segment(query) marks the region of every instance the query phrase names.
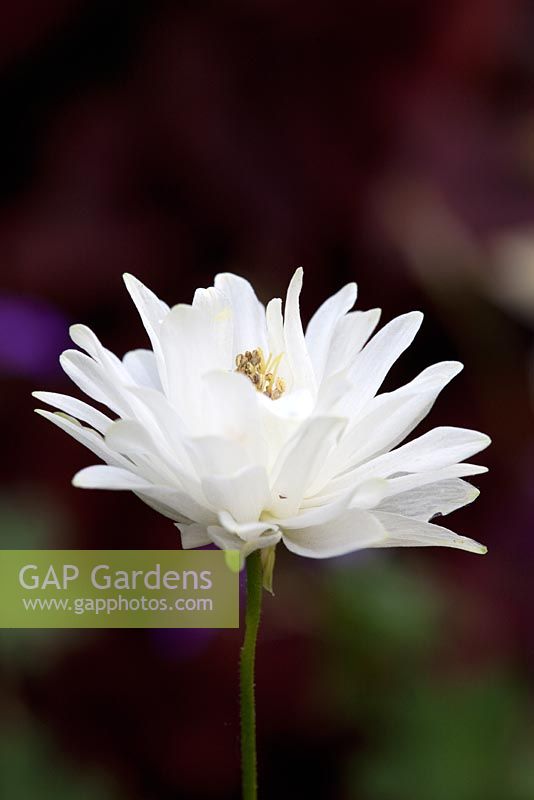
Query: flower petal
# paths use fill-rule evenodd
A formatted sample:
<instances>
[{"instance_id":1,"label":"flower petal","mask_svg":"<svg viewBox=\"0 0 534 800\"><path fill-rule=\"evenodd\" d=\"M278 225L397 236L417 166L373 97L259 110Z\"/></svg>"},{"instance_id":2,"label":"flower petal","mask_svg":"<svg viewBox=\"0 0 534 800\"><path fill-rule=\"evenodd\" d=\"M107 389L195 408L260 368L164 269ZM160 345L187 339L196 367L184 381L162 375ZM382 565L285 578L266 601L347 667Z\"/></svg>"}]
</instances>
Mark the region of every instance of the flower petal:
<instances>
[{"instance_id":1,"label":"flower petal","mask_svg":"<svg viewBox=\"0 0 534 800\"><path fill-rule=\"evenodd\" d=\"M393 364L412 342L422 323L423 317L422 312L412 312L398 317L390 322L378 332L355 358L349 371L349 376L354 380L355 388L341 403L339 411L342 415L354 417L374 396L380 387Z\"/></svg>"},{"instance_id":2,"label":"flower petal","mask_svg":"<svg viewBox=\"0 0 534 800\"><path fill-rule=\"evenodd\" d=\"M184 440L192 462L200 478L211 475L226 475L234 473L250 465L246 450L237 442L232 440L214 436L204 436Z\"/></svg>"},{"instance_id":3,"label":"flower petal","mask_svg":"<svg viewBox=\"0 0 534 800\"><path fill-rule=\"evenodd\" d=\"M202 547L211 544L212 541L208 534L207 529L205 526L194 524L187 525L178 523L177 526L180 532L182 545L183 549L193 549Z\"/></svg>"},{"instance_id":4,"label":"flower petal","mask_svg":"<svg viewBox=\"0 0 534 800\"><path fill-rule=\"evenodd\" d=\"M209 503L218 511L228 511L237 523L257 522L263 509L269 506L270 494L266 470L259 466L252 466L230 476L207 476L201 482L202 489Z\"/></svg>"},{"instance_id":5,"label":"flower petal","mask_svg":"<svg viewBox=\"0 0 534 800\"><path fill-rule=\"evenodd\" d=\"M149 387L162 391L162 388L154 352L150 350L142 349L136 349L126 353L123 358L123 364L129 375L135 384L142 386Z\"/></svg>"},{"instance_id":6,"label":"flower petal","mask_svg":"<svg viewBox=\"0 0 534 800\"><path fill-rule=\"evenodd\" d=\"M356 509L352 509L331 522L325 524L298 530L285 531L282 538L288 549L299 555L315 558L327 558L341 555L371 546L376 546L385 536L384 529L373 514L367 511Z\"/></svg>"},{"instance_id":7,"label":"flower petal","mask_svg":"<svg viewBox=\"0 0 534 800\"><path fill-rule=\"evenodd\" d=\"M241 555L241 567L243 567L245 558L252 552L256 550L274 546L281 540L282 534L278 531L271 533L266 533L261 535L256 538L246 542L238 536L225 530L222 526L208 526L208 532L212 541L220 548L224 550L239 550Z\"/></svg>"},{"instance_id":8,"label":"flower petal","mask_svg":"<svg viewBox=\"0 0 534 800\"><path fill-rule=\"evenodd\" d=\"M175 453L155 427L148 428L136 420L125 420L121 419L114 422L108 429L106 435L106 442L112 451L125 455L132 459L139 471L152 483L173 488L183 488L201 503L202 497L199 484L189 472L187 466L180 463Z\"/></svg>"},{"instance_id":9,"label":"flower petal","mask_svg":"<svg viewBox=\"0 0 534 800\"><path fill-rule=\"evenodd\" d=\"M170 517L176 521L193 521L205 526L216 523L216 516L212 510L208 508L205 500L201 503L197 502L192 492L174 487L151 485L141 490L136 490L135 494L146 503L153 507L162 506L171 510Z\"/></svg>"},{"instance_id":10,"label":"flower petal","mask_svg":"<svg viewBox=\"0 0 534 800\"><path fill-rule=\"evenodd\" d=\"M292 385L288 387L290 390L303 389L316 393L316 379L306 344L300 315L299 300L303 279L303 271L300 267L294 274L288 287L284 312L284 334L287 356L291 375Z\"/></svg>"},{"instance_id":11,"label":"flower petal","mask_svg":"<svg viewBox=\"0 0 534 800\"><path fill-rule=\"evenodd\" d=\"M267 353L268 349L265 316L265 309L258 299L251 284L243 278L231 273L222 273L215 276L214 287L219 290L227 297L233 312L233 357L240 353L260 347Z\"/></svg>"},{"instance_id":12,"label":"flower petal","mask_svg":"<svg viewBox=\"0 0 534 800\"><path fill-rule=\"evenodd\" d=\"M334 374L349 367L352 363L356 355L360 352L375 329L380 319L382 309L373 309L368 311L354 311L350 312L338 320L332 338L325 368L325 376Z\"/></svg>"},{"instance_id":13,"label":"flower petal","mask_svg":"<svg viewBox=\"0 0 534 800\"><path fill-rule=\"evenodd\" d=\"M326 300L313 315L306 329L305 340L318 384L323 376L332 340L337 323L354 305L357 295L357 287L355 283L349 283L335 294Z\"/></svg>"},{"instance_id":14,"label":"flower petal","mask_svg":"<svg viewBox=\"0 0 534 800\"><path fill-rule=\"evenodd\" d=\"M469 538L461 536L441 526L395 514L375 511L374 515L387 533L387 537L371 546L379 547L443 546L460 549L479 554L484 554L488 551L485 546Z\"/></svg>"},{"instance_id":15,"label":"flower petal","mask_svg":"<svg viewBox=\"0 0 534 800\"><path fill-rule=\"evenodd\" d=\"M36 391L31 394L36 399L49 405L87 424L103 435L113 421L103 413L84 402L72 397L66 395L50 392L40 391Z\"/></svg>"},{"instance_id":16,"label":"flower petal","mask_svg":"<svg viewBox=\"0 0 534 800\"><path fill-rule=\"evenodd\" d=\"M86 351L87 354L98 363L107 368L109 372L115 374L122 383L126 376L123 365L118 357L112 352L103 346L94 332L88 326L81 324L75 324L70 327L69 332L71 339L77 346Z\"/></svg>"},{"instance_id":17,"label":"flower petal","mask_svg":"<svg viewBox=\"0 0 534 800\"><path fill-rule=\"evenodd\" d=\"M267 456L267 445L262 434L259 400L260 396L248 379L239 373L215 371L205 375L202 380L200 397L196 400L201 412L202 426L201 433L222 437L233 440L241 446L247 454L250 462L265 465ZM269 403L274 403L266 398Z\"/></svg>"},{"instance_id":18,"label":"flower petal","mask_svg":"<svg viewBox=\"0 0 534 800\"><path fill-rule=\"evenodd\" d=\"M274 298L267 304L266 311L266 320L268 340L268 350L275 356L285 352L285 345L284 330L282 310L282 302L280 298Z\"/></svg>"},{"instance_id":19,"label":"flower petal","mask_svg":"<svg viewBox=\"0 0 534 800\"><path fill-rule=\"evenodd\" d=\"M386 496L391 496L443 480L472 476L488 472L488 467L465 463L459 463L440 468L440 469L402 475L397 477L390 478L386 481L388 486Z\"/></svg>"},{"instance_id":20,"label":"flower petal","mask_svg":"<svg viewBox=\"0 0 534 800\"><path fill-rule=\"evenodd\" d=\"M221 290L213 287L207 289L197 289L193 301L193 308L200 310L204 323L206 337L211 340L214 353L214 359L217 363L217 369L234 369L235 354L233 350L233 338L235 313L228 298Z\"/></svg>"},{"instance_id":21,"label":"flower petal","mask_svg":"<svg viewBox=\"0 0 534 800\"><path fill-rule=\"evenodd\" d=\"M128 404L124 400L118 387L111 382L108 375L103 367L87 355L76 350L65 350L60 357L60 363L64 371L73 382L87 395L97 402L107 406L117 415L128 414L129 410Z\"/></svg>"},{"instance_id":22,"label":"flower petal","mask_svg":"<svg viewBox=\"0 0 534 800\"><path fill-rule=\"evenodd\" d=\"M366 407L366 411L344 435L336 449L325 463L317 480L317 490L335 475L392 449L410 433L429 412L440 392L462 369L460 362L442 362L426 369L411 382L393 392L379 395L372 399Z\"/></svg>"},{"instance_id":23,"label":"flower petal","mask_svg":"<svg viewBox=\"0 0 534 800\"><path fill-rule=\"evenodd\" d=\"M474 501L479 496L480 490L465 481L457 478L455 479L445 480L412 489L384 499L377 507L376 511L393 513L427 522L437 515L445 515Z\"/></svg>"},{"instance_id":24,"label":"flower petal","mask_svg":"<svg viewBox=\"0 0 534 800\"><path fill-rule=\"evenodd\" d=\"M442 426L434 429L395 450L384 454L363 466L362 471L369 472L385 477L397 472L418 472L437 469L456 463L472 456L489 446L491 439L486 435L477 431L462 428Z\"/></svg>"},{"instance_id":25,"label":"flower petal","mask_svg":"<svg viewBox=\"0 0 534 800\"><path fill-rule=\"evenodd\" d=\"M169 313L160 327L160 340L167 376L167 386L166 393L172 404L176 406L182 416L196 426L200 425L199 400L201 394L200 383L202 375L218 366L211 340L206 334L203 316L199 310L187 305L176 305Z\"/></svg>"},{"instance_id":26,"label":"flower petal","mask_svg":"<svg viewBox=\"0 0 534 800\"><path fill-rule=\"evenodd\" d=\"M150 482L126 469L104 465L93 465L85 468L76 473L72 480L72 484L78 488L93 489L116 490L138 490L147 488L151 486Z\"/></svg>"},{"instance_id":27,"label":"flower petal","mask_svg":"<svg viewBox=\"0 0 534 800\"><path fill-rule=\"evenodd\" d=\"M275 521L240 523L236 522L232 515L225 511L221 511L218 515L219 522L224 529L231 533L235 534L245 541L256 538L267 531L278 531L278 526Z\"/></svg>"},{"instance_id":28,"label":"flower petal","mask_svg":"<svg viewBox=\"0 0 534 800\"><path fill-rule=\"evenodd\" d=\"M272 504L268 508L276 517L285 518L296 514L307 488L312 483L329 451L335 444L346 423L344 419L324 417L315 417L304 423L282 451L277 466L273 469Z\"/></svg>"},{"instance_id":29,"label":"flower petal","mask_svg":"<svg viewBox=\"0 0 534 800\"><path fill-rule=\"evenodd\" d=\"M73 418L68 417L58 412L52 412L40 409L35 409L35 412L63 430L94 453L96 455L104 461L115 466L128 466L129 462L120 455L114 452L108 447L100 434L93 430L81 425L78 421Z\"/></svg>"},{"instance_id":30,"label":"flower petal","mask_svg":"<svg viewBox=\"0 0 534 800\"><path fill-rule=\"evenodd\" d=\"M149 289L131 274L125 273L123 279L127 289L137 309L150 340L155 356L162 385L166 387L165 363L163 358L159 339L161 323L170 311L169 306L161 300Z\"/></svg>"}]
</instances>

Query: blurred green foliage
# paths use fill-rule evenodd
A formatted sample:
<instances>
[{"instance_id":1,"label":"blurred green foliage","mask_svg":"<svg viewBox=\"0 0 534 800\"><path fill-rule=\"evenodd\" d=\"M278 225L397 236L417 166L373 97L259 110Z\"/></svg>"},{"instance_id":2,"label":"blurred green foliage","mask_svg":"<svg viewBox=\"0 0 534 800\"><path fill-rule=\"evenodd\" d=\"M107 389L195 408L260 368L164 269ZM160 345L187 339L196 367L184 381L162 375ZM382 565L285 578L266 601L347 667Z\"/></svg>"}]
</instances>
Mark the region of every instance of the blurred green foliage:
<instances>
[{"instance_id":1,"label":"blurred green foliage","mask_svg":"<svg viewBox=\"0 0 534 800\"><path fill-rule=\"evenodd\" d=\"M321 684L336 725L345 725L348 742L346 761L347 798L358 800L532 800L534 796L534 730L529 692L510 665L485 670L454 667L453 676L440 661L440 643L451 634L447 621L447 587L432 582L428 571L424 576L413 566L417 561L383 557L366 556L360 570L352 564L331 570L324 580L325 639L321 667Z\"/></svg>"},{"instance_id":2,"label":"blurred green foliage","mask_svg":"<svg viewBox=\"0 0 534 800\"><path fill-rule=\"evenodd\" d=\"M349 768L349 783L355 786L353 797L360 797L357 788L363 786L364 796L370 800L452 800L531 800L534 796L534 732L529 720L529 709L524 706L525 693L517 682L504 674L448 682L420 683L415 679L392 698L383 714L380 741L375 742L376 751L363 760L357 756L352 757Z\"/></svg>"},{"instance_id":3,"label":"blurred green foliage","mask_svg":"<svg viewBox=\"0 0 534 800\"><path fill-rule=\"evenodd\" d=\"M32 487L19 486L16 491L9 493L0 493L0 549L47 549L60 546L62 534L68 528L65 509L54 502L52 498ZM37 630L0 630L0 658L5 669L36 673L45 673L52 665L56 657L67 648L76 646L80 640L80 632L65 630ZM86 632L85 640L93 634Z\"/></svg>"},{"instance_id":4,"label":"blurred green foliage","mask_svg":"<svg viewBox=\"0 0 534 800\"><path fill-rule=\"evenodd\" d=\"M32 800L54 798L54 800L118 800L121 796L106 774L82 772L64 759L51 743L44 730L39 729L28 720L23 721L19 719L13 729L0 734L0 797Z\"/></svg>"}]
</instances>

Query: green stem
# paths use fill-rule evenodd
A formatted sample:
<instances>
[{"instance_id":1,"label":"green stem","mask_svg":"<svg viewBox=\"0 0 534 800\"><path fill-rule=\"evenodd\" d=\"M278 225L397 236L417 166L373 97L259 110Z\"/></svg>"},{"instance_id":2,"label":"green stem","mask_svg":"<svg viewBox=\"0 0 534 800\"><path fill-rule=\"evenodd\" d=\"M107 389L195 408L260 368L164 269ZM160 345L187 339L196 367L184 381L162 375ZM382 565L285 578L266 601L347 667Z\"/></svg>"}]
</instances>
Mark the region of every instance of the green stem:
<instances>
[{"instance_id":1,"label":"green stem","mask_svg":"<svg viewBox=\"0 0 534 800\"><path fill-rule=\"evenodd\" d=\"M241 736L242 794L243 800L257 800L256 719L255 706L255 689L254 680L256 643L261 611L262 591L262 569L261 554L258 549L248 556L246 560L247 576L247 593L244 642L241 650L240 669Z\"/></svg>"}]
</instances>

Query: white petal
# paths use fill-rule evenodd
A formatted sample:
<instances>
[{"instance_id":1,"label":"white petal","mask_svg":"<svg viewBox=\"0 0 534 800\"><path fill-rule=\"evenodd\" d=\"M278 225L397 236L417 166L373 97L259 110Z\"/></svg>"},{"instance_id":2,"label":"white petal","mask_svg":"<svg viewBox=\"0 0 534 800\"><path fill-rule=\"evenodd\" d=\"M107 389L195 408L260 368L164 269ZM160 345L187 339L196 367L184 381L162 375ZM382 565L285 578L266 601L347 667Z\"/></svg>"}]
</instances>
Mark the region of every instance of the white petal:
<instances>
[{"instance_id":1,"label":"white petal","mask_svg":"<svg viewBox=\"0 0 534 800\"><path fill-rule=\"evenodd\" d=\"M128 466L129 461L111 450L106 444L100 434L89 428L82 426L77 420L65 416L61 413L53 413L46 410L36 409L36 413L47 419L70 435L76 440L85 446L101 459L109 464L120 466Z\"/></svg>"},{"instance_id":2,"label":"white petal","mask_svg":"<svg viewBox=\"0 0 534 800\"><path fill-rule=\"evenodd\" d=\"M366 511L355 509L347 512L340 517L326 524L283 533L283 540L289 550L300 555L315 558L327 558L341 555L375 545L385 537L384 529L372 513Z\"/></svg>"},{"instance_id":3,"label":"white petal","mask_svg":"<svg viewBox=\"0 0 534 800\"><path fill-rule=\"evenodd\" d=\"M391 478L387 480L387 496L393 496L398 494L404 492L444 480L471 476L485 473L488 471L488 467L466 463L455 464L435 470L431 470L418 473L413 473Z\"/></svg>"},{"instance_id":4,"label":"white petal","mask_svg":"<svg viewBox=\"0 0 534 800\"><path fill-rule=\"evenodd\" d=\"M154 483L174 488L182 487L193 495L198 501L202 500L198 483L194 481L186 466L180 463L173 451L155 429L148 429L136 420L117 420L108 429L106 435L106 442L112 451L131 457L144 476Z\"/></svg>"},{"instance_id":5,"label":"white petal","mask_svg":"<svg viewBox=\"0 0 534 800\"><path fill-rule=\"evenodd\" d=\"M295 515L308 486L312 484L321 466L329 451L335 444L346 423L346 420L326 417L316 417L303 424L281 453L278 464L273 471L274 479L272 490L272 504L269 509L276 517L284 518Z\"/></svg>"},{"instance_id":6,"label":"white petal","mask_svg":"<svg viewBox=\"0 0 534 800\"><path fill-rule=\"evenodd\" d=\"M187 525L183 524L176 524L180 531L182 547L185 549L190 549L199 548L211 544L211 539L208 534L206 527L196 524Z\"/></svg>"},{"instance_id":7,"label":"white petal","mask_svg":"<svg viewBox=\"0 0 534 800\"><path fill-rule=\"evenodd\" d=\"M136 385L150 387L162 391L162 388L156 361L153 351L144 349L136 349L125 354L123 358L123 365Z\"/></svg>"},{"instance_id":8,"label":"white petal","mask_svg":"<svg viewBox=\"0 0 534 800\"><path fill-rule=\"evenodd\" d=\"M193 521L206 526L215 523L217 518L213 511L207 507L206 501L202 504L196 500L191 491L163 486L152 485L144 489L134 492L145 502L153 507L162 506L172 510L172 514L166 514L176 521L182 520Z\"/></svg>"},{"instance_id":9,"label":"white petal","mask_svg":"<svg viewBox=\"0 0 534 800\"><path fill-rule=\"evenodd\" d=\"M124 417L136 417L138 409L138 405L129 392L129 386L132 382L132 378L121 361L103 347L91 331L83 326L72 326L76 331L74 338L94 354L96 359L74 350L66 350L60 357L60 362L64 370L80 389L98 402L105 404L119 416Z\"/></svg>"},{"instance_id":10,"label":"white petal","mask_svg":"<svg viewBox=\"0 0 534 800\"><path fill-rule=\"evenodd\" d=\"M73 485L79 488L133 491L142 500L157 511L174 520L181 519L195 520L207 526L215 521L215 516L205 508L201 507L190 495L177 489L154 485L143 478L126 469L100 465L96 465L83 469L73 477Z\"/></svg>"},{"instance_id":11,"label":"white petal","mask_svg":"<svg viewBox=\"0 0 534 800\"><path fill-rule=\"evenodd\" d=\"M303 529L312 526L322 525L340 516L343 512L347 510L351 499L351 495L346 493L334 499L332 502L317 506L311 506L304 509L294 516L281 519L272 518L272 521L278 524L282 530Z\"/></svg>"},{"instance_id":12,"label":"white petal","mask_svg":"<svg viewBox=\"0 0 534 800\"><path fill-rule=\"evenodd\" d=\"M122 398L120 390L112 383L103 367L87 355L76 350L65 350L60 357L60 364L67 375L83 392L97 402L107 406L118 415L128 412L128 407Z\"/></svg>"},{"instance_id":13,"label":"white petal","mask_svg":"<svg viewBox=\"0 0 534 800\"><path fill-rule=\"evenodd\" d=\"M102 365L119 378L123 383L126 376L122 363L119 358L109 350L104 347L94 332L86 326L81 324L75 324L70 327L69 332L71 339L77 346L86 351L89 356Z\"/></svg>"},{"instance_id":14,"label":"white petal","mask_svg":"<svg viewBox=\"0 0 534 800\"><path fill-rule=\"evenodd\" d=\"M217 369L234 369L235 355L233 349L233 337L235 317L235 313L228 298L221 290L214 287L206 289L197 289L193 301L193 307L201 312L205 328L205 335L211 342Z\"/></svg>"},{"instance_id":15,"label":"white petal","mask_svg":"<svg viewBox=\"0 0 534 800\"><path fill-rule=\"evenodd\" d=\"M351 495L350 508L368 509L374 508L387 496L389 481L379 478L372 478L362 482Z\"/></svg>"},{"instance_id":16,"label":"white petal","mask_svg":"<svg viewBox=\"0 0 534 800\"><path fill-rule=\"evenodd\" d=\"M467 429L448 427L437 428L390 452L379 456L359 466L327 484L323 490L324 494L335 494L346 490L365 479L376 477L388 478L401 473L423 473L454 465L458 461L469 457L487 447L491 440L484 434ZM416 486L423 481L417 481ZM466 472L460 474L474 474Z\"/></svg>"},{"instance_id":17,"label":"white petal","mask_svg":"<svg viewBox=\"0 0 534 800\"><path fill-rule=\"evenodd\" d=\"M239 523L226 511L223 511L218 514L219 523L229 532L235 534L245 541L248 541L256 538L267 531L278 531L278 526L275 521Z\"/></svg>"},{"instance_id":18,"label":"white petal","mask_svg":"<svg viewBox=\"0 0 534 800\"><path fill-rule=\"evenodd\" d=\"M335 475L393 448L409 434L429 412L440 392L449 381L462 370L462 365L458 362L444 362L425 369L415 380L393 392L376 396L368 405L365 412L343 437L335 451L324 465L316 483L323 485Z\"/></svg>"},{"instance_id":19,"label":"white petal","mask_svg":"<svg viewBox=\"0 0 534 800\"><path fill-rule=\"evenodd\" d=\"M347 314L338 321L333 334L327 360L325 371L325 376L330 375L345 369L351 365L355 357L362 349L378 324L381 314L381 309L374 309L367 311L354 311Z\"/></svg>"},{"instance_id":20,"label":"white petal","mask_svg":"<svg viewBox=\"0 0 534 800\"><path fill-rule=\"evenodd\" d=\"M489 471L486 467L465 463L458 463L439 469L407 474L385 479L379 478L384 486L383 498L390 497L406 491L444 480L481 474ZM373 478L366 479L364 475L364 467L328 484L323 492L303 502L304 507L333 502L336 498L349 492L359 485L365 486L370 485ZM380 502L381 498L376 501Z\"/></svg>"},{"instance_id":21,"label":"white petal","mask_svg":"<svg viewBox=\"0 0 534 800\"><path fill-rule=\"evenodd\" d=\"M282 302L280 298L274 298L268 304L266 308L266 320L268 339L268 349L275 357L285 352L285 344L282 309Z\"/></svg>"},{"instance_id":22,"label":"white petal","mask_svg":"<svg viewBox=\"0 0 534 800\"><path fill-rule=\"evenodd\" d=\"M201 485L205 495L211 506L219 511L228 511L236 521L245 523L257 521L264 508L268 507L270 500L270 495L266 471L263 467L253 466L239 472L231 476L210 476L203 479Z\"/></svg>"},{"instance_id":23,"label":"white petal","mask_svg":"<svg viewBox=\"0 0 534 800\"><path fill-rule=\"evenodd\" d=\"M202 432L233 440L244 449L252 463L266 464L267 446L262 435L259 401L260 395L246 377L237 373L217 371L205 375L202 380L200 397L196 400L201 413ZM275 405L273 401L265 398L270 404Z\"/></svg>"},{"instance_id":24,"label":"white petal","mask_svg":"<svg viewBox=\"0 0 534 800\"><path fill-rule=\"evenodd\" d=\"M220 548L224 550L239 550L241 554L241 563L243 564L245 558L253 551L276 545L282 537L281 532L265 533L254 539L246 542L235 534L229 532L222 527L218 526L210 526L207 531L213 542Z\"/></svg>"},{"instance_id":25,"label":"white petal","mask_svg":"<svg viewBox=\"0 0 534 800\"><path fill-rule=\"evenodd\" d=\"M137 309L150 340L156 359L162 385L166 387L165 365L160 346L159 338L161 323L170 311L169 307L137 279L126 272L123 276L126 287Z\"/></svg>"},{"instance_id":26,"label":"white petal","mask_svg":"<svg viewBox=\"0 0 534 800\"><path fill-rule=\"evenodd\" d=\"M172 505L175 499L174 495L169 497L169 490L165 487L161 487L152 486L148 490L134 490L133 492L138 498L152 509L176 523L190 524L191 521L189 517Z\"/></svg>"},{"instance_id":27,"label":"white petal","mask_svg":"<svg viewBox=\"0 0 534 800\"><path fill-rule=\"evenodd\" d=\"M145 479L128 470L112 466L100 465L96 465L87 467L79 471L73 478L72 482L74 486L78 488L95 489L118 490L136 490L148 488L151 485Z\"/></svg>"},{"instance_id":28,"label":"white petal","mask_svg":"<svg viewBox=\"0 0 534 800\"><path fill-rule=\"evenodd\" d=\"M69 396L51 392L37 391L32 393L33 397L87 424L100 433L104 434L107 429L113 421L103 413L84 402Z\"/></svg>"},{"instance_id":29,"label":"white petal","mask_svg":"<svg viewBox=\"0 0 534 800\"><path fill-rule=\"evenodd\" d=\"M292 384L288 389L305 389L312 392L316 391L316 382L313 368L306 344L300 315L299 300L303 278L303 271L300 267L295 273L288 287L284 312L284 334L288 361L292 380Z\"/></svg>"},{"instance_id":30,"label":"white petal","mask_svg":"<svg viewBox=\"0 0 534 800\"><path fill-rule=\"evenodd\" d=\"M398 472L418 472L437 469L451 465L470 457L484 449L491 443L490 438L484 434L473 430L453 427L438 427L389 453L382 455L363 467L366 473L370 471L383 477L387 477Z\"/></svg>"},{"instance_id":31,"label":"white petal","mask_svg":"<svg viewBox=\"0 0 534 800\"><path fill-rule=\"evenodd\" d=\"M344 415L354 417L377 392L393 364L412 342L422 323L423 315L419 312L412 312L395 318L378 332L355 358L349 373L355 384L355 390L347 396L341 405L340 412Z\"/></svg>"},{"instance_id":32,"label":"white petal","mask_svg":"<svg viewBox=\"0 0 534 800\"><path fill-rule=\"evenodd\" d=\"M199 422L199 404L201 375L216 368L218 364L214 354L212 343L207 335L202 314L199 310L187 305L177 305L170 311L160 328L160 339L167 377L167 396L186 420L190 420L194 424Z\"/></svg>"},{"instance_id":33,"label":"white petal","mask_svg":"<svg viewBox=\"0 0 534 800\"><path fill-rule=\"evenodd\" d=\"M205 432L205 418L202 413L202 379L207 373L217 370L227 370L231 364L231 352L228 348L229 341L224 332L229 330L229 319L222 319L218 322L207 319L201 308L184 305L178 305L171 310L161 326L160 339L168 377L168 398L176 407L187 422L200 433Z\"/></svg>"},{"instance_id":34,"label":"white petal","mask_svg":"<svg viewBox=\"0 0 534 800\"><path fill-rule=\"evenodd\" d=\"M357 287L355 283L349 283L335 294L326 300L313 315L307 327L305 340L318 383L321 381L329 353L333 335L338 322L354 305L357 295Z\"/></svg>"},{"instance_id":35,"label":"white petal","mask_svg":"<svg viewBox=\"0 0 534 800\"><path fill-rule=\"evenodd\" d=\"M319 496L303 499L300 512L295 517L276 520L281 528L305 528L310 526L321 525L334 519L350 508L365 510L376 507L386 496L389 482L382 479L371 479L360 484L357 488L330 498L326 498Z\"/></svg>"},{"instance_id":36,"label":"white petal","mask_svg":"<svg viewBox=\"0 0 534 800\"><path fill-rule=\"evenodd\" d=\"M220 437L208 436L192 438L184 440L192 462L199 476L203 477L211 475L225 475L234 473L250 465L246 451L238 442Z\"/></svg>"},{"instance_id":37,"label":"white petal","mask_svg":"<svg viewBox=\"0 0 534 800\"><path fill-rule=\"evenodd\" d=\"M227 297L233 312L233 356L258 347L263 349L264 353L268 353L265 316L265 309L257 298L253 288L249 282L243 278L230 273L222 273L215 276L214 286Z\"/></svg>"},{"instance_id":38,"label":"white petal","mask_svg":"<svg viewBox=\"0 0 534 800\"><path fill-rule=\"evenodd\" d=\"M376 510L397 514L427 522L437 515L445 515L474 501L480 493L478 489L465 481L457 479L445 480L430 484L397 494L384 500L377 506Z\"/></svg>"},{"instance_id":39,"label":"white petal","mask_svg":"<svg viewBox=\"0 0 534 800\"><path fill-rule=\"evenodd\" d=\"M137 415L148 429L154 428L161 433L176 456L180 461L188 462L188 457L183 442L186 432L184 424L177 410L167 399L163 393L149 387L131 386L126 388L126 394L134 398Z\"/></svg>"},{"instance_id":40,"label":"white petal","mask_svg":"<svg viewBox=\"0 0 534 800\"><path fill-rule=\"evenodd\" d=\"M348 379L347 369L324 377L319 387L318 393L313 411L314 415L319 416L331 416L335 415L338 402L344 398L354 388L354 384Z\"/></svg>"},{"instance_id":41,"label":"white petal","mask_svg":"<svg viewBox=\"0 0 534 800\"><path fill-rule=\"evenodd\" d=\"M144 454L157 452L158 448L152 435L138 421L119 419L113 423L109 428L106 435L106 442L111 449L119 453L126 455Z\"/></svg>"},{"instance_id":42,"label":"white petal","mask_svg":"<svg viewBox=\"0 0 534 800\"><path fill-rule=\"evenodd\" d=\"M471 539L459 535L447 529L437 525L394 514L377 511L373 513L387 533L387 538L373 545L375 547L401 547L424 546L442 546L460 549L476 553L483 554L487 552L487 547Z\"/></svg>"}]
</instances>

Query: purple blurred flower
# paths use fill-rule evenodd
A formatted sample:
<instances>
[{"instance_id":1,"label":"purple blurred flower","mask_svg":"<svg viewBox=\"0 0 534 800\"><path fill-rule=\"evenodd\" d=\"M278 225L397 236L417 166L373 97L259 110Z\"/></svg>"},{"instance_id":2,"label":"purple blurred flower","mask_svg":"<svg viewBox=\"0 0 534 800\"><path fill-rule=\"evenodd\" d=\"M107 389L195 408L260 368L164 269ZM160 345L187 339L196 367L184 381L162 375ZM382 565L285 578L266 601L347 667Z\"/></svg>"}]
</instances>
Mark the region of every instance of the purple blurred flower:
<instances>
[{"instance_id":1,"label":"purple blurred flower","mask_svg":"<svg viewBox=\"0 0 534 800\"><path fill-rule=\"evenodd\" d=\"M0 374L15 374L35 378L50 376L59 371L58 355L67 344L68 323L64 314L46 302L31 297L7 295L0 295Z\"/></svg>"}]
</instances>

